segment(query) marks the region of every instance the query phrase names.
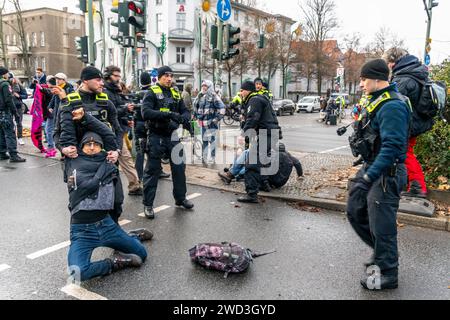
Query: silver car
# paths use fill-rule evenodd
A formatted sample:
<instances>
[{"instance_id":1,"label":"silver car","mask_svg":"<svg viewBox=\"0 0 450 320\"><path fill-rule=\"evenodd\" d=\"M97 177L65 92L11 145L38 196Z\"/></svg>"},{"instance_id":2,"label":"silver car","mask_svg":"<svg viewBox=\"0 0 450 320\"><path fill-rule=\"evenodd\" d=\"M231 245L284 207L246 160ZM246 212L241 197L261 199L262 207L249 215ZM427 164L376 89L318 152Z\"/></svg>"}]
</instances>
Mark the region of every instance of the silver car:
<instances>
[{"instance_id":1,"label":"silver car","mask_svg":"<svg viewBox=\"0 0 450 320\"><path fill-rule=\"evenodd\" d=\"M320 111L320 97L318 96L306 96L301 99L297 104L297 112L300 113L300 111L305 111L311 113L315 111Z\"/></svg>"}]
</instances>

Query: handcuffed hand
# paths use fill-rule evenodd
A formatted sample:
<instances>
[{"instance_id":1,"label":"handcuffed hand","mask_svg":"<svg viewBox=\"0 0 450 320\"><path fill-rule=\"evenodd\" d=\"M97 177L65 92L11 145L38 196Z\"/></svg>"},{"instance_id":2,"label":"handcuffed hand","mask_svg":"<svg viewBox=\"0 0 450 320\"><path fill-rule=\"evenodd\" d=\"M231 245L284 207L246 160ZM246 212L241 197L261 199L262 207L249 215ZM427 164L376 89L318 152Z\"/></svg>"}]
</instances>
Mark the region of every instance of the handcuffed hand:
<instances>
[{"instance_id":1,"label":"handcuffed hand","mask_svg":"<svg viewBox=\"0 0 450 320\"><path fill-rule=\"evenodd\" d=\"M74 146L70 146L62 149L62 153L69 158L71 158L73 159L78 157L77 148Z\"/></svg>"},{"instance_id":2,"label":"handcuffed hand","mask_svg":"<svg viewBox=\"0 0 450 320\"><path fill-rule=\"evenodd\" d=\"M118 151L109 151L107 154L107 158L108 162L114 163L115 164L118 160L119 155Z\"/></svg>"}]
</instances>

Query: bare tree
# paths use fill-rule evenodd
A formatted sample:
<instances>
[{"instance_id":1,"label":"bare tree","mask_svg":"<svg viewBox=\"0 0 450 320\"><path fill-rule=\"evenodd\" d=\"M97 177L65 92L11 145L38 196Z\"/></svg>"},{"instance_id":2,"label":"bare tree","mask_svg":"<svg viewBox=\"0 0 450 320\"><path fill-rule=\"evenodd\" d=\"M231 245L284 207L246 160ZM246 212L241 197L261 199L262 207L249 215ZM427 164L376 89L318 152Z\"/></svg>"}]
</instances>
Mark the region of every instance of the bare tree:
<instances>
[{"instance_id":1,"label":"bare tree","mask_svg":"<svg viewBox=\"0 0 450 320\"><path fill-rule=\"evenodd\" d=\"M349 35L345 36L344 43L346 51L344 55L344 59L343 63L345 70L344 76L344 80L345 84L348 84L348 90L350 94L356 91L357 83L359 80L360 70L365 61L365 56L360 53L361 41L361 34L356 33Z\"/></svg>"},{"instance_id":2,"label":"bare tree","mask_svg":"<svg viewBox=\"0 0 450 320\"><path fill-rule=\"evenodd\" d=\"M3 61L3 65L7 68L8 68L7 51L6 44L4 40L3 25L3 17L6 0L3 0L3 3L1 4L0 11L0 42L1 58Z\"/></svg>"},{"instance_id":3,"label":"bare tree","mask_svg":"<svg viewBox=\"0 0 450 320\"><path fill-rule=\"evenodd\" d=\"M20 0L9 0L10 3L14 5L17 21L17 25L14 24L7 21L3 22L10 27L18 36L18 42L17 46L23 58L24 63L25 75L27 76L28 80L31 79L32 73L29 56L31 53L29 49L29 46L25 29L21 6L20 5Z\"/></svg>"},{"instance_id":4,"label":"bare tree","mask_svg":"<svg viewBox=\"0 0 450 320\"><path fill-rule=\"evenodd\" d=\"M327 62L328 58L323 49L324 41L329 37L331 33L337 26L337 21L334 10L335 8L335 4L333 0L304 0L305 4L300 6L303 15L303 19L305 22L305 29L304 31L306 39L314 44L314 53L318 86L318 93L320 96L322 89L322 78L326 75L326 71L329 66Z\"/></svg>"},{"instance_id":5,"label":"bare tree","mask_svg":"<svg viewBox=\"0 0 450 320\"><path fill-rule=\"evenodd\" d=\"M383 26L375 33L374 40L366 46L365 51L367 52L368 58L380 58L386 50L392 47L404 47L404 40L400 39L397 35L393 33L385 26Z\"/></svg>"}]
</instances>

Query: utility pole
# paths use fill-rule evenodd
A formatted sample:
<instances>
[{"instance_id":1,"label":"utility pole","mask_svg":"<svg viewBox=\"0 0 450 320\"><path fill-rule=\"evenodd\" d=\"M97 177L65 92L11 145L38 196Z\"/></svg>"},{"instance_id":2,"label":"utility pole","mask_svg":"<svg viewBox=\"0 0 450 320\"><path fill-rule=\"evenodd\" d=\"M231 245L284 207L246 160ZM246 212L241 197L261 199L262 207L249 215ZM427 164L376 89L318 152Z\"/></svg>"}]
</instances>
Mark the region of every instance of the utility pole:
<instances>
[{"instance_id":1,"label":"utility pole","mask_svg":"<svg viewBox=\"0 0 450 320\"><path fill-rule=\"evenodd\" d=\"M88 17L89 33L88 40L89 64L94 65L95 63L95 59L94 52L95 54L94 43L94 31L93 10L93 0L88 0Z\"/></svg>"},{"instance_id":2,"label":"utility pole","mask_svg":"<svg viewBox=\"0 0 450 320\"><path fill-rule=\"evenodd\" d=\"M428 0L428 4L427 5L426 0L423 0L424 6L428 17L427 24L427 30L425 42L424 59L424 60L427 65L426 61L429 61L429 53L431 50L430 44L431 42L430 35L431 31L432 15L432 10L434 6L435 8L439 4L437 0Z\"/></svg>"}]
</instances>

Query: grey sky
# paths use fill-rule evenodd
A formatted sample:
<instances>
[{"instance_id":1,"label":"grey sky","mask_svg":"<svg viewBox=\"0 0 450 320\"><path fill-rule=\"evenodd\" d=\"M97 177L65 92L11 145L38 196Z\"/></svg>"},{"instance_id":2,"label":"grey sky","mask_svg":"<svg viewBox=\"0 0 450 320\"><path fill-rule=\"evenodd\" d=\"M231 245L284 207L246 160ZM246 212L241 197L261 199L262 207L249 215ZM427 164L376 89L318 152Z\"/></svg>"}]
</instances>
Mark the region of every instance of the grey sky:
<instances>
[{"instance_id":1,"label":"grey sky","mask_svg":"<svg viewBox=\"0 0 450 320\"><path fill-rule=\"evenodd\" d=\"M400 39L404 39L407 47L411 53L422 58L424 47L426 28L426 14L422 0L334 0L336 7L336 13L340 27L332 36L340 40L347 34L351 34L357 32L361 33L364 42L370 42L379 29L384 26L397 35ZM432 63L438 63L445 59L450 57L450 0L439 0L439 6L433 9L433 22L431 32L432 44L431 59ZM301 12L298 3L306 0L259 0L262 4L262 9L275 13L286 15L297 21L301 19ZM71 11L76 11L77 0L48 0L44 3L36 0L21 0L22 8L27 9L45 6L60 9L65 6L69 7Z\"/></svg>"}]
</instances>

